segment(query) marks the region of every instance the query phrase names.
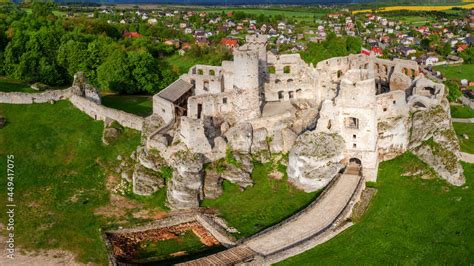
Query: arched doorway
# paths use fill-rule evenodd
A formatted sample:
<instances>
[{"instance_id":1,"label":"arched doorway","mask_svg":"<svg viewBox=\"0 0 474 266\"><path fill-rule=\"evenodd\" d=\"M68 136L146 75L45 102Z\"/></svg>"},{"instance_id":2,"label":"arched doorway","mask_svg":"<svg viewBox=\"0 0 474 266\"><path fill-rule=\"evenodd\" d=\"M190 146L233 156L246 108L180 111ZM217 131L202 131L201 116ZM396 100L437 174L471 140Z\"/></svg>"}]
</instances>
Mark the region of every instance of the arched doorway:
<instances>
[{"instance_id":1,"label":"arched doorway","mask_svg":"<svg viewBox=\"0 0 474 266\"><path fill-rule=\"evenodd\" d=\"M350 158L349 161L348 165L346 167L344 174L351 175L359 175L361 174L362 164L360 159L353 157L354 158Z\"/></svg>"}]
</instances>

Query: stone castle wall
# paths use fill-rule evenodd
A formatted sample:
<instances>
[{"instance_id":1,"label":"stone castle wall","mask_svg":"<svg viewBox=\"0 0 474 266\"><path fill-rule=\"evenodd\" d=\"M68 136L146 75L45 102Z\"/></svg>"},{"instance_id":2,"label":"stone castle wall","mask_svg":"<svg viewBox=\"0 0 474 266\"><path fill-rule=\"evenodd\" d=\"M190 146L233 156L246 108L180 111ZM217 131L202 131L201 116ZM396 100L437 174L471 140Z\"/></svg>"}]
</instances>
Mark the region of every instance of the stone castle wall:
<instances>
[{"instance_id":1,"label":"stone castle wall","mask_svg":"<svg viewBox=\"0 0 474 266\"><path fill-rule=\"evenodd\" d=\"M75 88L71 87L71 88L63 90L54 90L38 93L9 92L0 92L0 103L13 104L25 104L42 103L46 103L52 101L57 101L66 99L72 96L75 92Z\"/></svg>"},{"instance_id":2,"label":"stone castle wall","mask_svg":"<svg viewBox=\"0 0 474 266\"><path fill-rule=\"evenodd\" d=\"M142 131L144 122L144 118L122 111L100 105L92 101L77 95L72 95L70 99L71 103L80 110L87 114L92 118L96 120L100 120L104 121L107 119L115 120L122 126Z\"/></svg>"}]
</instances>

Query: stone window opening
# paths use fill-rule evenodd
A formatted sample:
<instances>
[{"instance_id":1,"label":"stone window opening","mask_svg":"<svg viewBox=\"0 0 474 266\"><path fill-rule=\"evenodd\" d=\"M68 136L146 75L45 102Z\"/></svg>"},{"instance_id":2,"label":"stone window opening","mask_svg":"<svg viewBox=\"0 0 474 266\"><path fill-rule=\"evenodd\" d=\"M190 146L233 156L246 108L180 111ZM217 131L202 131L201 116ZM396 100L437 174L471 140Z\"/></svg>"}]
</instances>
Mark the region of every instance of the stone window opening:
<instances>
[{"instance_id":1,"label":"stone window opening","mask_svg":"<svg viewBox=\"0 0 474 266\"><path fill-rule=\"evenodd\" d=\"M203 75L204 73L205 72L201 69L200 69L197 71L198 75Z\"/></svg>"},{"instance_id":2,"label":"stone window opening","mask_svg":"<svg viewBox=\"0 0 474 266\"><path fill-rule=\"evenodd\" d=\"M190 82L192 85L195 85L196 82L195 79L191 79Z\"/></svg>"},{"instance_id":3,"label":"stone window opening","mask_svg":"<svg viewBox=\"0 0 474 266\"><path fill-rule=\"evenodd\" d=\"M202 104L199 103L197 106L197 119L201 119L202 109Z\"/></svg>"},{"instance_id":4,"label":"stone window opening","mask_svg":"<svg viewBox=\"0 0 474 266\"><path fill-rule=\"evenodd\" d=\"M330 119L328 122L327 129L331 129L332 125L332 123Z\"/></svg>"},{"instance_id":5,"label":"stone window opening","mask_svg":"<svg viewBox=\"0 0 474 266\"><path fill-rule=\"evenodd\" d=\"M302 89L297 89L296 91L296 95L299 96L301 95L302 91Z\"/></svg>"},{"instance_id":6,"label":"stone window opening","mask_svg":"<svg viewBox=\"0 0 474 266\"><path fill-rule=\"evenodd\" d=\"M205 91L209 91L209 81L204 81L203 86L203 90Z\"/></svg>"},{"instance_id":7,"label":"stone window opening","mask_svg":"<svg viewBox=\"0 0 474 266\"><path fill-rule=\"evenodd\" d=\"M223 104L227 104L227 98L225 98L227 97L223 98Z\"/></svg>"},{"instance_id":8,"label":"stone window opening","mask_svg":"<svg viewBox=\"0 0 474 266\"><path fill-rule=\"evenodd\" d=\"M387 110L387 108L383 108L383 112L386 112Z\"/></svg>"},{"instance_id":9,"label":"stone window opening","mask_svg":"<svg viewBox=\"0 0 474 266\"><path fill-rule=\"evenodd\" d=\"M290 74L291 70L291 67L289 66L284 66L284 70L283 68L285 74Z\"/></svg>"},{"instance_id":10,"label":"stone window opening","mask_svg":"<svg viewBox=\"0 0 474 266\"><path fill-rule=\"evenodd\" d=\"M278 79L276 79L275 82L275 84L280 84L282 82Z\"/></svg>"},{"instance_id":11,"label":"stone window opening","mask_svg":"<svg viewBox=\"0 0 474 266\"><path fill-rule=\"evenodd\" d=\"M355 143L353 143L353 148L357 148L357 144Z\"/></svg>"},{"instance_id":12,"label":"stone window opening","mask_svg":"<svg viewBox=\"0 0 474 266\"><path fill-rule=\"evenodd\" d=\"M396 104L396 100L395 101L394 99L393 104Z\"/></svg>"},{"instance_id":13,"label":"stone window opening","mask_svg":"<svg viewBox=\"0 0 474 266\"><path fill-rule=\"evenodd\" d=\"M338 79L342 77L342 72L343 71L339 70L337 72L337 77Z\"/></svg>"},{"instance_id":14,"label":"stone window opening","mask_svg":"<svg viewBox=\"0 0 474 266\"><path fill-rule=\"evenodd\" d=\"M281 100L284 98L284 93L283 95L284 92L283 91L279 91L278 94L278 99Z\"/></svg>"},{"instance_id":15,"label":"stone window opening","mask_svg":"<svg viewBox=\"0 0 474 266\"><path fill-rule=\"evenodd\" d=\"M214 76L215 76L215 70L209 70L209 75Z\"/></svg>"},{"instance_id":16,"label":"stone window opening","mask_svg":"<svg viewBox=\"0 0 474 266\"><path fill-rule=\"evenodd\" d=\"M356 140L357 136L355 134L352 136L354 140L355 138Z\"/></svg>"},{"instance_id":17,"label":"stone window opening","mask_svg":"<svg viewBox=\"0 0 474 266\"><path fill-rule=\"evenodd\" d=\"M294 92L293 91L289 91L288 94L290 99L293 99L294 97Z\"/></svg>"},{"instance_id":18,"label":"stone window opening","mask_svg":"<svg viewBox=\"0 0 474 266\"><path fill-rule=\"evenodd\" d=\"M276 70L274 66L268 66L268 73L273 74L277 73L276 72Z\"/></svg>"},{"instance_id":19,"label":"stone window opening","mask_svg":"<svg viewBox=\"0 0 474 266\"><path fill-rule=\"evenodd\" d=\"M345 126L346 128L355 129L359 129L359 119L352 117L347 117L349 118L345 118Z\"/></svg>"}]
</instances>

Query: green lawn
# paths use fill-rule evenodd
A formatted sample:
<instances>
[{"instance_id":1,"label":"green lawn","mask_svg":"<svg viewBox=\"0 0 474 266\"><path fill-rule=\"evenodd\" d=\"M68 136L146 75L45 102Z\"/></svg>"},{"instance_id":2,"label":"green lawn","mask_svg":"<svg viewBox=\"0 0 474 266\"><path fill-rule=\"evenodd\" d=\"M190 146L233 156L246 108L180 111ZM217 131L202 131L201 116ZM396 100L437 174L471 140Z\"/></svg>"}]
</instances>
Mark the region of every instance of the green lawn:
<instances>
[{"instance_id":1,"label":"green lawn","mask_svg":"<svg viewBox=\"0 0 474 266\"><path fill-rule=\"evenodd\" d=\"M105 106L125 111L126 112L134 114L145 117L151 115L153 111L153 105L151 96L141 96L119 95L107 95L102 97L102 104Z\"/></svg>"},{"instance_id":2,"label":"green lawn","mask_svg":"<svg viewBox=\"0 0 474 266\"><path fill-rule=\"evenodd\" d=\"M460 80L465 79L470 80L474 80L474 64L464 64L462 65L461 65L438 66L434 68L436 71L440 71L447 79Z\"/></svg>"},{"instance_id":3,"label":"green lawn","mask_svg":"<svg viewBox=\"0 0 474 266\"><path fill-rule=\"evenodd\" d=\"M376 185L378 191L370 204L369 208L359 222L331 240L306 252L280 263L282 265L383 265L391 264L398 265L471 265L474 260L474 210L472 203L474 202L474 164L464 164L467 183L464 187L454 187L439 179L423 180L417 177L402 177L401 174L410 169L427 167L415 156L407 153L395 159L381 163L379 170L379 176Z\"/></svg>"},{"instance_id":4,"label":"green lawn","mask_svg":"<svg viewBox=\"0 0 474 266\"><path fill-rule=\"evenodd\" d=\"M0 92L30 92L28 93L34 92L38 92L30 88L30 86L20 81L12 80L1 76L0 81Z\"/></svg>"},{"instance_id":5,"label":"green lawn","mask_svg":"<svg viewBox=\"0 0 474 266\"><path fill-rule=\"evenodd\" d=\"M286 173L284 178L280 180L270 179L268 176L270 165L256 164L252 176L255 182L254 186L246 189L242 192L238 186L224 181L224 194L215 200L204 200L202 205L206 207L211 207L217 209L221 216L228 222L230 226L235 227L241 234L235 237L244 237L252 235L268 227L281 221L295 213L306 206L315 199L318 193L306 193L297 189L288 183ZM286 172L287 169L281 169Z\"/></svg>"},{"instance_id":6,"label":"green lawn","mask_svg":"<svg viewBox=\"0 0 474 266\"><path fill-rule=\"evenodd\" d=\"M93 120L75 108L67 101L60 101L55 104L15 105L0 104L0 114L6 117L8 122L5 128L0 129L0 172L6 173L6 156L12 153L15 157L15 190L14 198L16 206L15 227L15 245L29 250L50 249L61 249L73 252L81 263L107 264L106 248L101 238L100 228L114 221L107 218L95 215L94 210L102 206L109 206L109 193L105 186L107 170L115 167L117 154L128 156L139 144L141 135L136 131L126 129L116 142L108 147L101 143L103 122ZM0 193L0 202L6 203L6 193ZM0 187L6 188L6 178L1 178ZM1 223L6 224L5 215L1 215ZM2 203L0 212L5 213L5 205Z\"/></svg>"},{"instance_id":7,"label":"green lawn","mask_svg":"<svg viewBox=\"0 0 474 266\"><path fill-rule=\"evenodd\" d=\"M461 148L461 151L468 153L474 154L474 124L470 123L453 123L453 125L459 140ZM462 135L467 135L469 139L465 139Z\"/></svg>"},{"instance_id":8,"label":"green lawn","mask_svg":"<svg viewBox=\"0 0 474 266\"><path fill-rule=\"evenodd\" d=\"M456 118L474 118L474 109L472 109L468 106L464 105L451 105L451 117Z\"/></svg>"}]
</instances>

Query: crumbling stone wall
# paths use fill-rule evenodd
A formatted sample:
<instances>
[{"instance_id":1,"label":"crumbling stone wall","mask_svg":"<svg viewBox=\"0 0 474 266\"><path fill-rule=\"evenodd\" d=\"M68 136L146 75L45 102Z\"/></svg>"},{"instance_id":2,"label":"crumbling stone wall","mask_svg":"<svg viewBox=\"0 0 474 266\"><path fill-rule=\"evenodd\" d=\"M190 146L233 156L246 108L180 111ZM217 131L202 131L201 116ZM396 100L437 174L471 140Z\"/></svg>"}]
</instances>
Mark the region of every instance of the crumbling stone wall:
<instances>
[{"instance_id":1,"label":"crumbling stone wall","mask_svg":"<svg viewBox=\"0 0 474 266\"><path fill-rule=\"evenodd\" d=\"M104 121L108 119L117 121L122 126L134 129L141 131L143 127L144 122L144 118L122 111L100 105L90 100L80 96L74 95L70 99L71 103L77 108L85 113L95 120L100 120Z\"/></svg>"},{"instance_id":2,"label":"crumbling stone wall","mask_svg":"<svg viewBox=\"0 0 474 266\"><path fill-rule=\"evenodd\" d=\"M24 104L43 103L47 103L53 101L57 101L67 99L73 95L77 93L77 88L72 87L64 90L54 90L38 93L33 93L11 92L0 92L0 103L13 104Z\"/></svg>"}]
</instances>

